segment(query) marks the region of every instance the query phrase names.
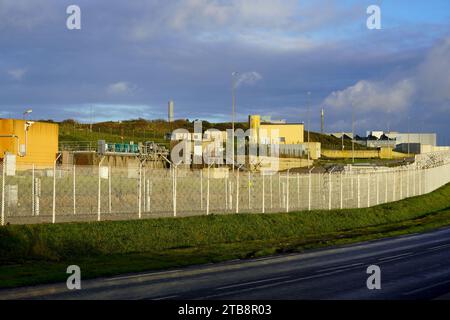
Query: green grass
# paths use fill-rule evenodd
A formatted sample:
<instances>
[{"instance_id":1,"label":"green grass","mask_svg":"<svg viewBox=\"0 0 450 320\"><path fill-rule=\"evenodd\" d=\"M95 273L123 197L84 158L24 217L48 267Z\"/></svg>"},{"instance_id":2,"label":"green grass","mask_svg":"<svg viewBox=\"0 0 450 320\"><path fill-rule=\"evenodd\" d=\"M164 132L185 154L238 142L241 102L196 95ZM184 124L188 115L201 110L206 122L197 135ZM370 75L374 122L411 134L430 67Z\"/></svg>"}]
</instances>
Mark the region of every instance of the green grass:
<instances>
[{"instance_id":1,"label":"green grass","mask_svg":"<svg viewBox=\"0 0 450 320\"><path fill-rule=\"evenodd\" d=\"M218 215L173 219L169 218L119 222L79 223L48 225L12 225L0 228L0 287L10 287L66 280L65 271L68 265L75 264L81 266L83 279L129 272L161 269L241 258L248 258L287 252L298 252L302 250L427 230L450 225L450 184L430 194L371 208L361 209L268 214Z\"/></svg>"}]
</instances>

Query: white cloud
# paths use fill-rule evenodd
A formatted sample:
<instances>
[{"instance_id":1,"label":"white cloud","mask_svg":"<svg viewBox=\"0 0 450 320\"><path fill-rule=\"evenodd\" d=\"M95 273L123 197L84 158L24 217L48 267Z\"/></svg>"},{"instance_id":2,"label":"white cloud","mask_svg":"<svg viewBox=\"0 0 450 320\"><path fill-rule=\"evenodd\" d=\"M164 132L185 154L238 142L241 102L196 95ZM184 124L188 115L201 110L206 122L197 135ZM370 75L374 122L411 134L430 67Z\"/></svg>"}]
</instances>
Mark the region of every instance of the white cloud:
<instances>
[{"instance_id":1,"label":"white cloud","mask_svg":"<svg viewBox=\"0 0 450 320\"><path fill-rule=\"evenodd\" d=\"M253 72L247 72L240 74L237 75L236 86L237 87L238 87L244 84L252 85L261 80L262 78L262 76L257 72L251 71Z\"/></svg>"},{"instance_id":2,"label":"white cloud","mask_svg":"<svg viewBox=\"0 0 450 320\"><path fill-rule=\"evenodd\" d=\"M433 47L427 55L424 60L417 68L413 69L411 75L401 77L396 80L375 81L363 80L359 81L354 85L340 91L336 91L330 94L324 101L325 105L337 109L342 109L351 108L352 103L356 109L364 112L377 111L381 111L389 113L391 111L403 111L416 105L426 106L428 109L441 110L450 110L450 38L448 38Z\"/></svg>"},{"instance_id":3,"label":"white cloud","mask_svg":"<svg viewBox=\"0 0 450 320\"><path fill-rule=\"evenodd\" d=\"M113 95L123 95L131 93L134 90L128 82L121 81L116 83L110 84L107 88L107 93Z\"/></svg>"},{"instance_id":4,"label":"white cloud","mask_svg":"<svg viewBox=\"0 0 450 320\"><path fill-rule=\"evenodd\" d=\"M418 96L424 105L438 105L442 109L450 110L450 38L445 39L431 50L422 64L418 67L417 76Z\"/></svg>"},{"instance_id":5,"label":"white cloud","mask_svg":"<svg viewBox=\"0 0 450 320\"><path fill-rule=\"evenodd\" d=\"M52 1L38 1L40 2L25 0L0 0L0 29L11 30L12 28L25 29L29 30L37 26L54 20L57 15L57 9L56 2Z\"/></svg>"},{"instance_id":6,"label":"white cloud","mask_svg":"<svg viewBox=\"0 0 450 320\"><path fill-rule=\"evenodd\" d=\"M415 87L414 82L408 79L406 79L390 84L382 82L375 82L362 80L344 90L334 92L327 97L324 102L325 105L341 109L351 108L353 106L359 111L373 111L377 110L386 112L393 111L402 111L408 108L415 92Z\"/></svg>"},{"instance_id":7,"label":"white cloud","mask_svg":"<svg viewBox=\"0 0 450 320\"><path fill-rule=\"evenodd\" d=\"M25 74L26 74L27 70L22 68L23 69L16 69L8 70L8 74L15 80L21 80Z\"/></svg>"}]
</instances>

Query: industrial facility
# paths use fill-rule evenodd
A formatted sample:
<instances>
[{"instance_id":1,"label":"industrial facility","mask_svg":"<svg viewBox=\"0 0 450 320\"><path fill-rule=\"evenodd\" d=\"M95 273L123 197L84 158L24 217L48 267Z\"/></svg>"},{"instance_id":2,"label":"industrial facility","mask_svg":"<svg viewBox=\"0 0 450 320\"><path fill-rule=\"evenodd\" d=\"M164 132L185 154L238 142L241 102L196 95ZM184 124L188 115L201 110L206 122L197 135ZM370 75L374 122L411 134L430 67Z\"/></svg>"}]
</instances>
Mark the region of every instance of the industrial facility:
<instances>
[{"instance_id":1,"label":"industrial facility","mask_svg":"<svg viewBox=\"0 0 450 320\"><path fill-rule=\"evenodd\" d=\"M58 125L53 123L28 121L24 120L10 119L0 119L0 158L4 160L6 155L11 159L15 159L17 164L34 164L38 166L53 166L58 153L59 129Z\"/></svg>"}]
</instances>

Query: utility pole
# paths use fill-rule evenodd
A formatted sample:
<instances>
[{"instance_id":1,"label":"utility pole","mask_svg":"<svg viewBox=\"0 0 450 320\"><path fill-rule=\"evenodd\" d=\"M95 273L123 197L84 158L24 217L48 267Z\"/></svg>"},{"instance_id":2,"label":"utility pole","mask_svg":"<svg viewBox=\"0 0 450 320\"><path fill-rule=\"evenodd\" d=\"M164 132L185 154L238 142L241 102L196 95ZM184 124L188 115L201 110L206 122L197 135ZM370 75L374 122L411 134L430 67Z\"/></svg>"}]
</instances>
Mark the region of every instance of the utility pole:
<instances>
[{"instance_id":1,"label":"utility pole","mask_svg":"<svg viewBox=\"0 0 450 320\"><path fill-rule=\"evenodd\" d=\"M309 90L307 93L307 118L308 134L307 138L308 142L307 150L308 158L308 170L310 167L310 99L311 93Z\"/></svg>"},{"instance_id":2,"label":"utility pole","mask_svg":"<svg viewBox=\"0 0 450 320\"><path fill-rule=\"evenodd\" d=\"M408 114L408 120L407 118L408 122L407 124L408 128L408 156L409 158L410 150L410 117Z\"/></svg>"},{"instance_id":3,"label":"utility pole","mask_svg":"<svg viewBox=\"0 0 450 320\"><path fill-rule=\"evenodd\" d=\"M355 144L354 146L355 140L355 127L354 122L355 118L354 111L354 104L352 100L351 104L352 108L352 161L354 164L355 160Z\"/></svg>"},{"instance_id":4,"label":"utility pole","mask_svg":"<svg viewBox=\"0 0 450 320\"><path fill-rule=\"evenodd\" d=\"M240 74L237 72L233 72L232 75L232 170L234 173L235 169L235 149L234 140L235 132L235 113L236 93L235 95L236 87L236 77Z\"/></svg>"}]
</instances>

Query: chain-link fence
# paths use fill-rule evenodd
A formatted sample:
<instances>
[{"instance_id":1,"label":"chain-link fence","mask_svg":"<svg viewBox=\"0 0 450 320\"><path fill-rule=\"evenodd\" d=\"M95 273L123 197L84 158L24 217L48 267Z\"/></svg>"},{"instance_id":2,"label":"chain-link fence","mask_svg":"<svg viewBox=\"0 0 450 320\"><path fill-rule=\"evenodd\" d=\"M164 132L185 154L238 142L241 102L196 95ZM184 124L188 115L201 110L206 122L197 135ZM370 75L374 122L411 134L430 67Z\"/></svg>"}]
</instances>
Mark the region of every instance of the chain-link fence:
<instances>
[{"instance_id":1,"label":"chain-link fence","mask_svg":"<svg viewBox=\"0 0 450 320\"><path fill-rule=\"evenodd\" d=\"M177 217L216 214L284 212L368 207L428 193L450 182L450 153L443 152L418 156L415 163L407 166L392 168L373 168L351 167L338 171L304 174L288 172L279 173L238 171L232 172L211 168L200 170L148 168L145 163L135 167L124 168L97 166L73 166L59 165L52 168L44 168L33 165L22 165L12 172L3 165L1 175L1 223L20 224L137 219L155 217Z\"/></svg>"}]
</instances>

